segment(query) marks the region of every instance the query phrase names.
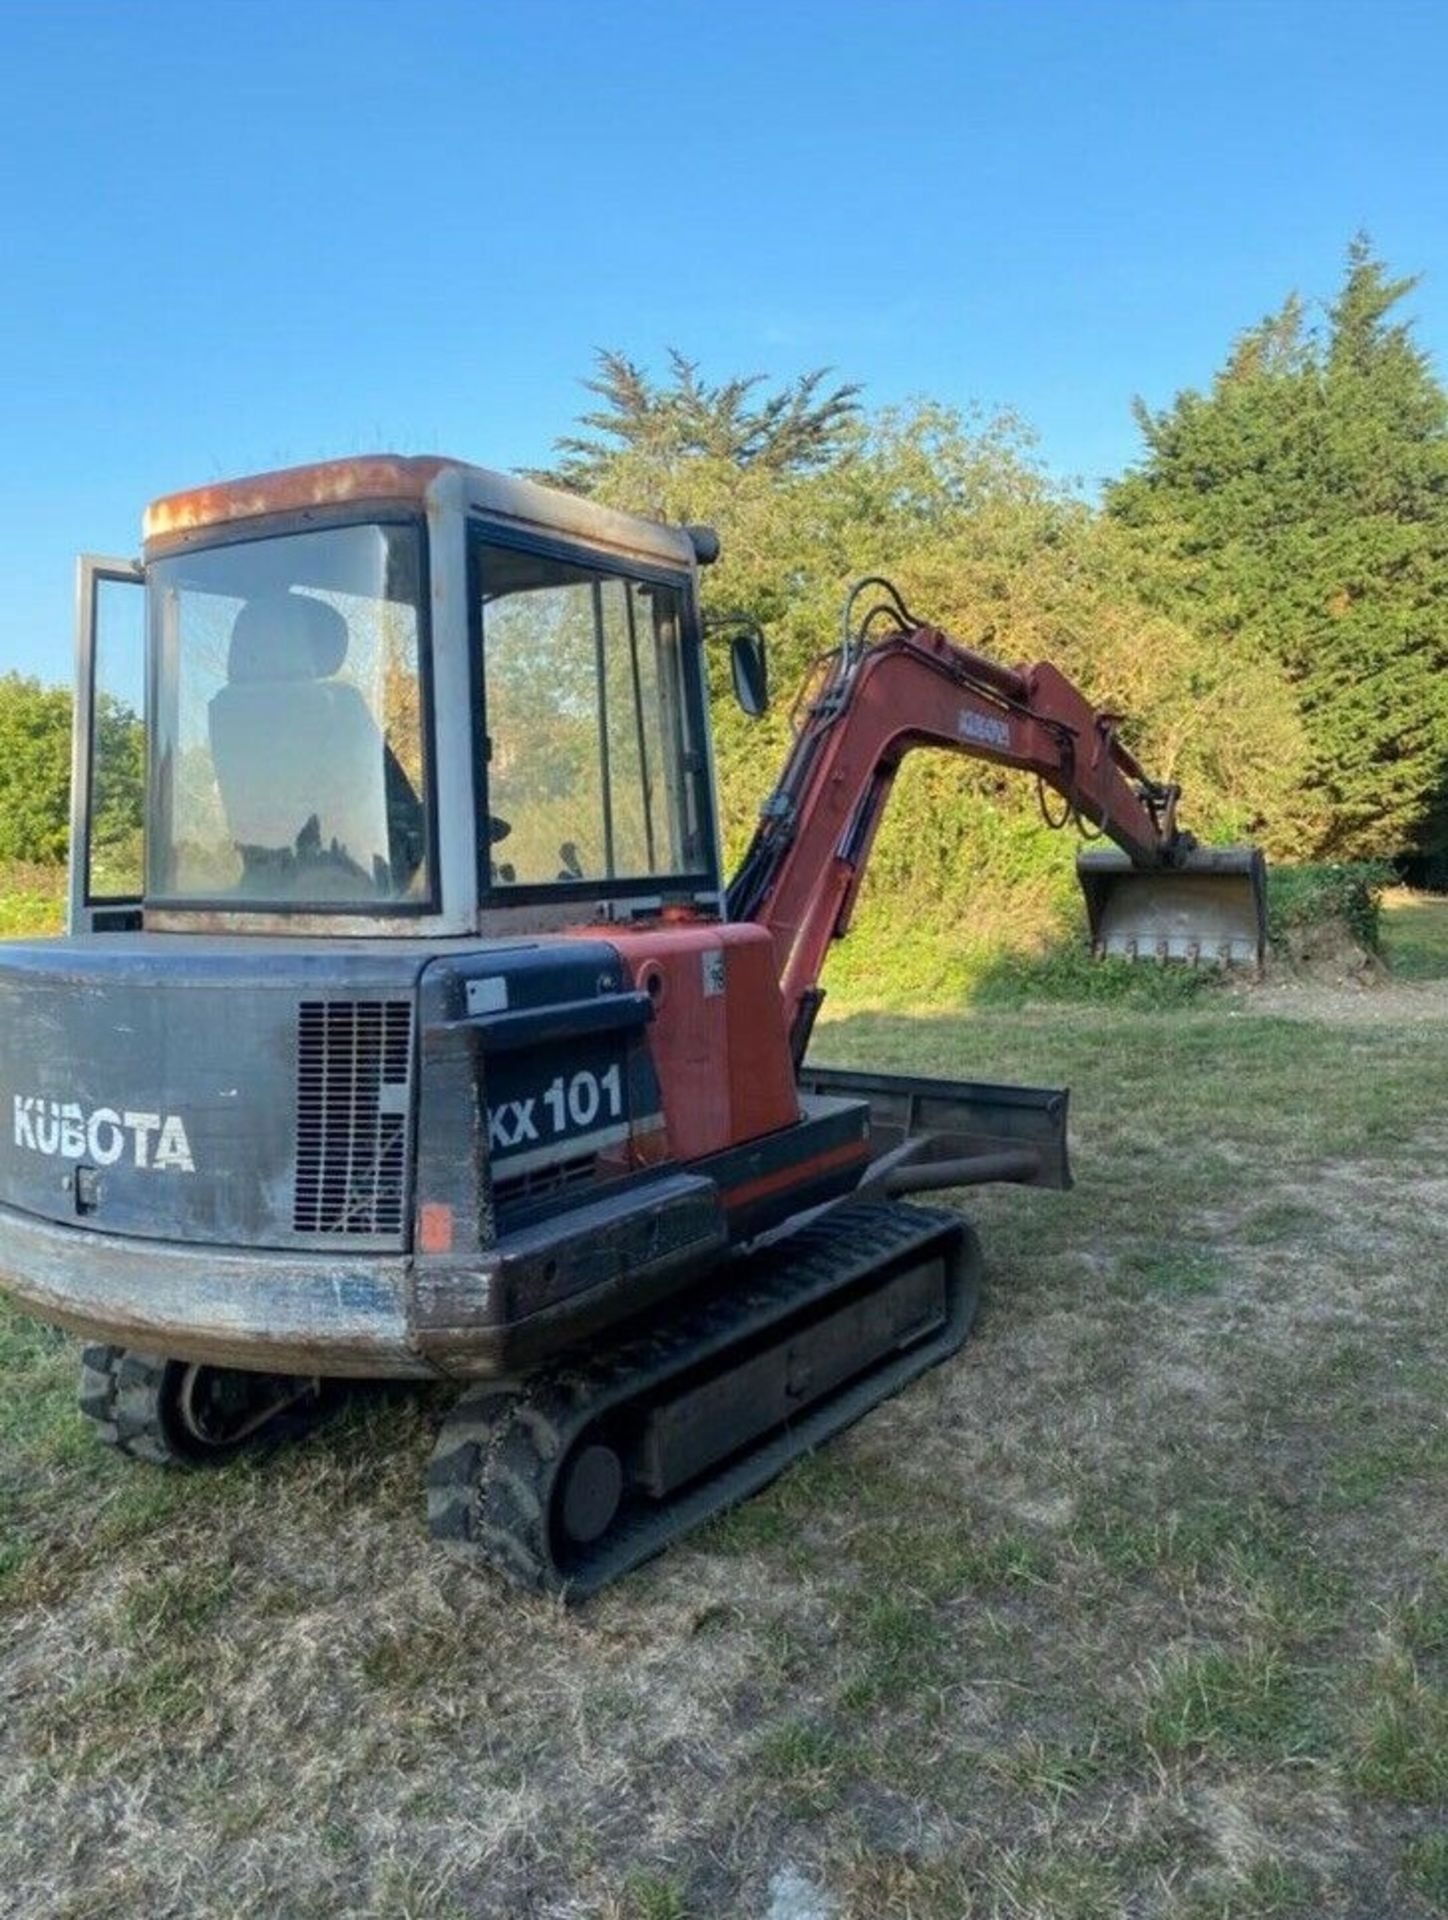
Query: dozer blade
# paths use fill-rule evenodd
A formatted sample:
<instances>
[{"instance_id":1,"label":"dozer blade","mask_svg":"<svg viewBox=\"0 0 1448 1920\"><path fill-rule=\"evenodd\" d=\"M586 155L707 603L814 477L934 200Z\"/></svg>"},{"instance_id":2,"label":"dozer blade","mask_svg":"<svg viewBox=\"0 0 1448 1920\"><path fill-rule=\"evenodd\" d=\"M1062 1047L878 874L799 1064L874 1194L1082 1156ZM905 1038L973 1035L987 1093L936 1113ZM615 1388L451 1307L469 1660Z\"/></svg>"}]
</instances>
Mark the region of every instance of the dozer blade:
<instances>
[{"instance_id":1,"label":"dozer blade","mask_svg":"<svg viewBox=\"0 0 1448 1920\"><path fill-rule=\"evenodd\" d=\"M1263 967L1266 944L1266 871L1264 855L1249 846L1193 849L1182 866L1141 870L1119 849L1084 851L1078 855L1077 872L1086 899L1093 955Z\"/></svg>"}]
</instances>

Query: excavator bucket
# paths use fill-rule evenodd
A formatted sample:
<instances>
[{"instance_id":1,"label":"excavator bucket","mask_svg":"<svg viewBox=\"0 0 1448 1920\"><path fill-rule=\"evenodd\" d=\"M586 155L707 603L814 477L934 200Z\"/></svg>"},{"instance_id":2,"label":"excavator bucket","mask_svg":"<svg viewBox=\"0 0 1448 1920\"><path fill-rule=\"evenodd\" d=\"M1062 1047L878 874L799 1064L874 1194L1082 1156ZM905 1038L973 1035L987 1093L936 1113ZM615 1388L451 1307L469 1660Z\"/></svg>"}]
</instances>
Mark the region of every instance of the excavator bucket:
<instances>
[{"instance_id":1,"label":"excavator bucket","mask_svg":"<svg viewBox=\"0 0 1448 1920\"><path fill-rule=\"evenodd\" d=\"M1126 854L1116 849L1084 851L1078 855L1077 870L1086 901L1094 956L1263 967L1266 944L1266 866L1262 852L1252 847L1194 848L1182 865L1152 869L1137 868Z\"/></svg>"}]
</instances>

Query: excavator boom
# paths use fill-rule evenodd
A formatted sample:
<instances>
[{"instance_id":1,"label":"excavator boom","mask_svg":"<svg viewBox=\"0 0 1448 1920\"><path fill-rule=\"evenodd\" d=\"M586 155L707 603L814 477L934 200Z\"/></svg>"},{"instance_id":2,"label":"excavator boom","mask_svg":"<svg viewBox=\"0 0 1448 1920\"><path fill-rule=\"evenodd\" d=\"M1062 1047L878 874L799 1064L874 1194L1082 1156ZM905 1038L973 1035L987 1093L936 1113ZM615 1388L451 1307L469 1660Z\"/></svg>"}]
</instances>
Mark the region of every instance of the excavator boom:
<instances>
[{"instance_id":1,"label":"excavator boom","mask_svg":"<svg viewBox=\"0 0 1448 1920\"><path fill-rule=\"evenodd\" d=\"M821 995L817 984L831 941L844 935L880 818L901 762L913 748L931 747L1022 770L1039 778L1047 821L1110 837L1120 852L1084 854L1079 864L1096 953L1261 965L1265 935L1262 855L1252 848L1202 848L1177 823L1178 788L1152 780L1118 736L1119 716L1098 709L1050 662L1013 669L961 644L939 629L912 620L889 584L877 581L899 623L874 641L847 638L810 701L789 758L729 893L730 918L756 920L771 930L797 1061ZM1054 818L1046 805L1044 788L1058 795L1061 811Z\"/></svg>"}]
</instances>

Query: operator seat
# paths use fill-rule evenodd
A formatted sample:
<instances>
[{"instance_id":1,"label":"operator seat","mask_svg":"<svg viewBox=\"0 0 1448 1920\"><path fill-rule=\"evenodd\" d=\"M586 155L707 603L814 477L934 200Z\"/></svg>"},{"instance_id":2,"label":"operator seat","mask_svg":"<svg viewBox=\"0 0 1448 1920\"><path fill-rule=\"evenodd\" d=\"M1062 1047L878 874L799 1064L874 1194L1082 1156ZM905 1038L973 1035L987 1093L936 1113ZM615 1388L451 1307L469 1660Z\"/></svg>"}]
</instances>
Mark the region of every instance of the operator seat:
<instances>
[{"instance_id":1,"label":"operator seat","mask_svg":"<svg viewBox=\"0 0 1448 1920\"><path fill-rule=\"evenodd\" d=\"M252 598L236 614L228 652L228 683L213 696L208 712L212 758L229 833L244 858L242 890L266 894L310 859L313 868L333 868L336 887L357 891L355 868L369 881L388 886L389 842L383 735L365 699L355 685L334 679L346 656L350 633L342 614L322 600L288 590ZM334 890L316 873L323 892Z\"/></svg>"}]
</instances>

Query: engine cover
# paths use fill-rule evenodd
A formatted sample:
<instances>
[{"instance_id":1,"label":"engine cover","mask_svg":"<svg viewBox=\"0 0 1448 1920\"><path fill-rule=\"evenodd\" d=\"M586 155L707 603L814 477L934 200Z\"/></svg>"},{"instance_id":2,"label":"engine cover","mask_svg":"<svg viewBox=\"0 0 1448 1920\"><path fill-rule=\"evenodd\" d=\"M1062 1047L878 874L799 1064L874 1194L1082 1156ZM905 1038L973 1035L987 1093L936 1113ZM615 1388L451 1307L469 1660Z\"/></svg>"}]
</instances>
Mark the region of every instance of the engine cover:
<instances>
[{"instance_id":1,"label":"engine cover","mask_svg":"<svg viewBox=\"0 0 1448 1920\"><path fill-rule=\"evenodd\" d=\"M0 947L0 1202L47 1218L108 1233L241 1247L354 1246L383 1251L402 1247L407 1233L416 982L428 954L392 944L336 942L314 949L288 942L124 933Z\"/></svg>"},{"instance_id":2,"label":"engine cover","mask_svg":"<svg viewBox=\"0 0 1448 1920\"><path fill-rule=\"evenodd\" d=\"M470 1176L456 1190L459 1237L486 1246L508 1201L557 1202L560 1188L642 1165L663 1154L662 1112L637 1010L616 951L600 941L497 941L446 947L399 941L295 941L132 933L0 946L0 1205L103 1233L244 1248L404 1251L412 1245L419 1111L426 1118L428 1157Z\"/></svg>"}]
</instances>

